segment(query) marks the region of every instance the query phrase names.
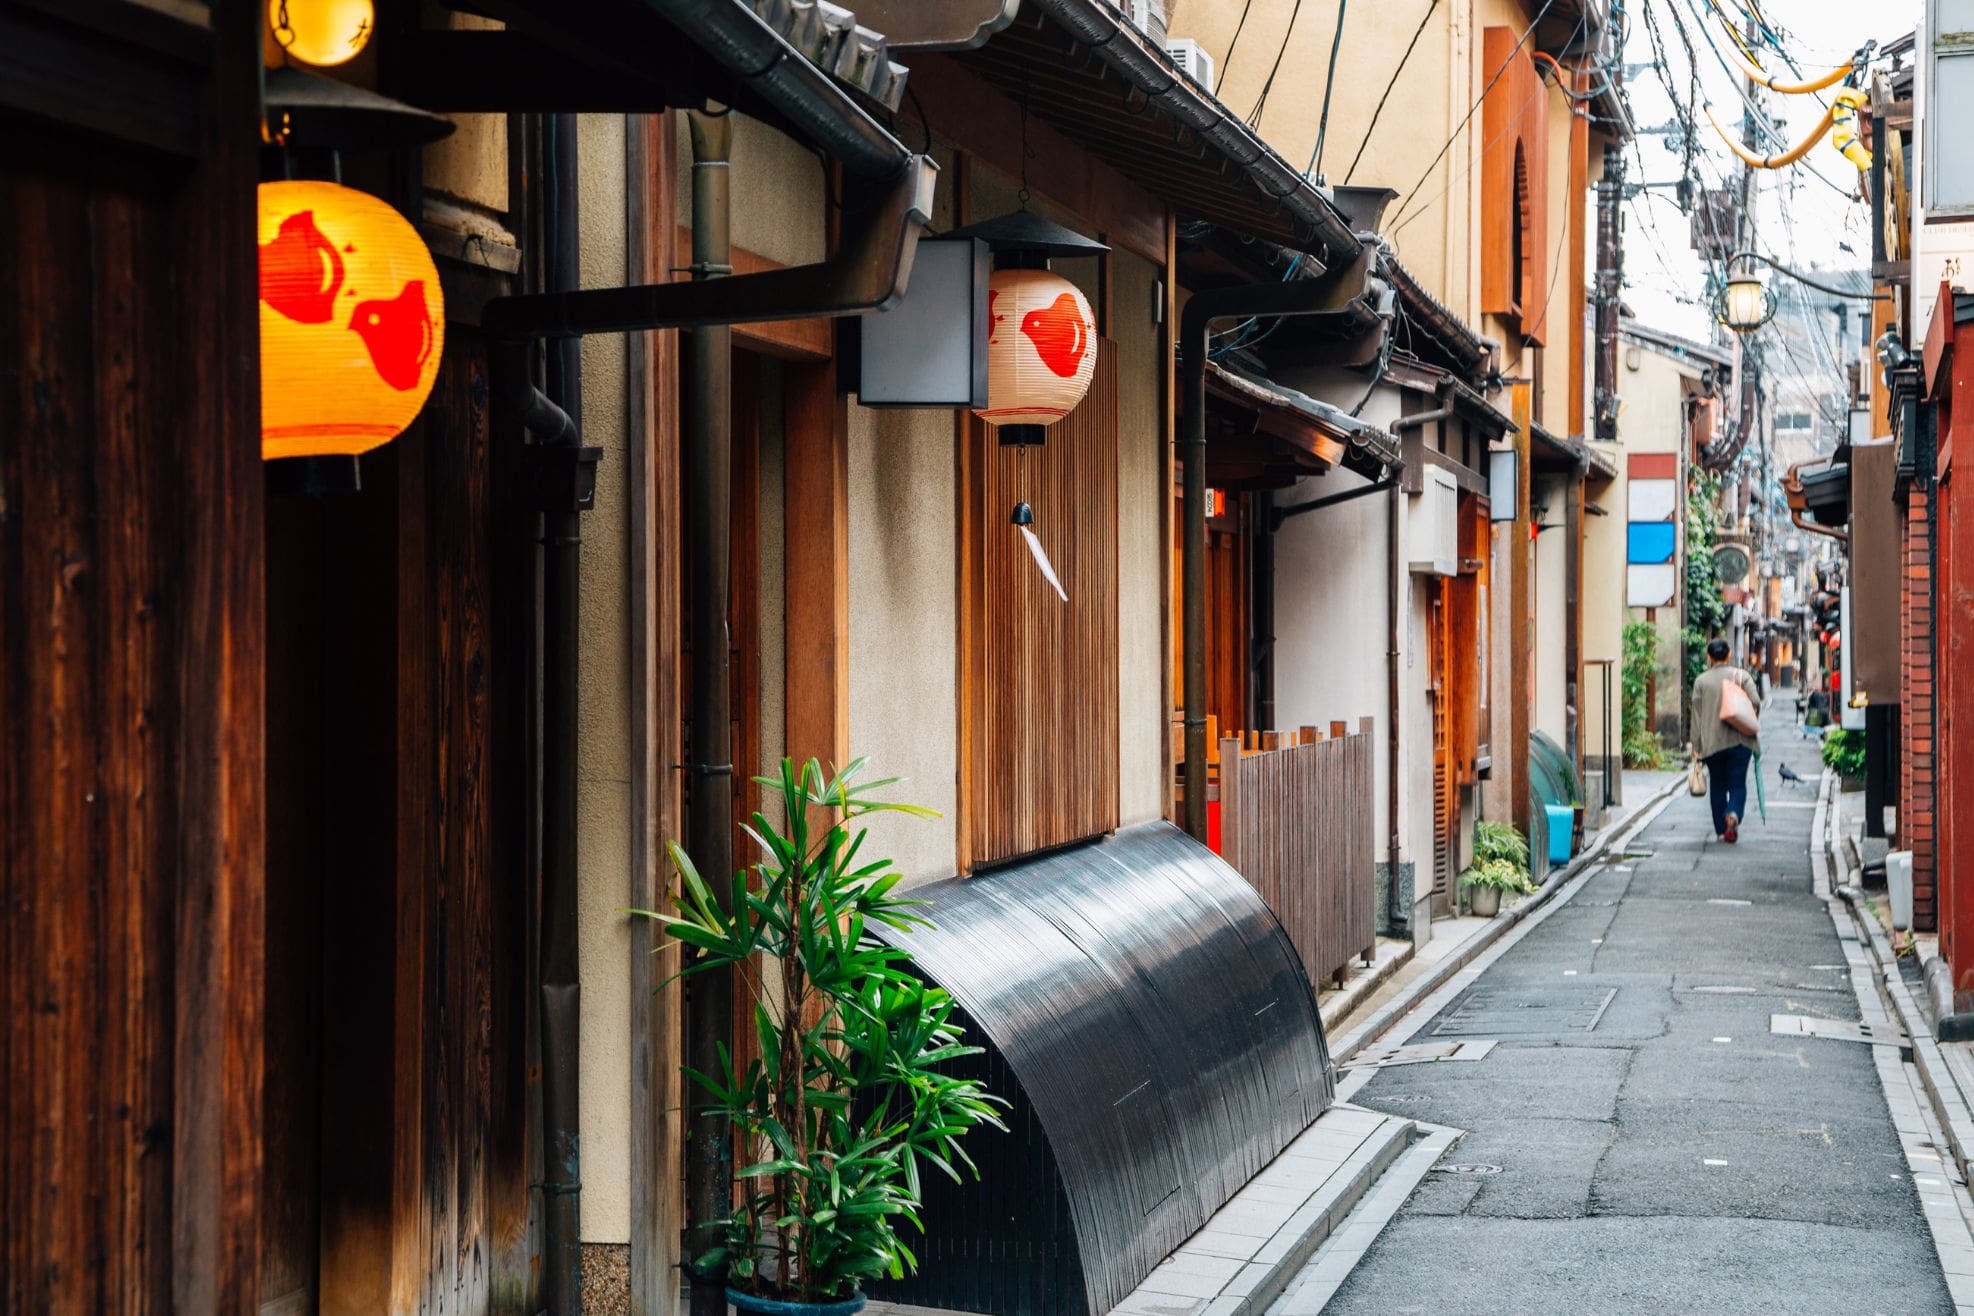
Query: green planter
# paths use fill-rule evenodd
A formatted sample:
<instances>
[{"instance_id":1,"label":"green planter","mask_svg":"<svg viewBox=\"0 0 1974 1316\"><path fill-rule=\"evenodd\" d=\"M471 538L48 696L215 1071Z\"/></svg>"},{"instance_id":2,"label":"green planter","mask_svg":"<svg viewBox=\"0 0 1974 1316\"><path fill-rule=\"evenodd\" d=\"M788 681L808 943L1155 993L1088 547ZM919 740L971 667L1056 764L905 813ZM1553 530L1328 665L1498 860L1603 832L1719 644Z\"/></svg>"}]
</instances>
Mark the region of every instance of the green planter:
<instances>
[{"instance_id":1,"label":"green planter","mask_svg":"<svg viewBox=\"0 0 1974 1316\"><path fill-rule=\"evenodd\" d=\"M728 1299L738 1313L755 1313L759 1316L852 1316L864 1308L868 1299L860 1292L848 1298L826 1303L805 1303L781 1301L740 1292L730 1287L726 1290Z\"/></svg>"}]
</instances>

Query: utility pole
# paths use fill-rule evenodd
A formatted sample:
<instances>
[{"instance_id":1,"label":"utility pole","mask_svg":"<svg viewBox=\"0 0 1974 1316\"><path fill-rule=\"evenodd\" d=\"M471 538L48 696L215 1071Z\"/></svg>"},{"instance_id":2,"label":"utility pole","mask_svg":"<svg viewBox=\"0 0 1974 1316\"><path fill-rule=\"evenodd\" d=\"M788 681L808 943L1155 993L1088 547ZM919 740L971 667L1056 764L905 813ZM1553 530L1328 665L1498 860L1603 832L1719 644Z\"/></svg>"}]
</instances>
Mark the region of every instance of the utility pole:
<instances>
[{"instance_id":1,"label":"utility pole","mask_svg":"<svg viewBox=\"0 0 1974 1316\"><path fill-rule=\"evenodd\" d=\"M1603 176L1598 185L1598 217L1597 262L1594 287L1595 333L1593 435L1599 441L1614 442L1617 436L1617 367L1622 275L1621 208L1625 167L1623 156L1615 146L1605 146Z\"/></svg>"}]
</instances>

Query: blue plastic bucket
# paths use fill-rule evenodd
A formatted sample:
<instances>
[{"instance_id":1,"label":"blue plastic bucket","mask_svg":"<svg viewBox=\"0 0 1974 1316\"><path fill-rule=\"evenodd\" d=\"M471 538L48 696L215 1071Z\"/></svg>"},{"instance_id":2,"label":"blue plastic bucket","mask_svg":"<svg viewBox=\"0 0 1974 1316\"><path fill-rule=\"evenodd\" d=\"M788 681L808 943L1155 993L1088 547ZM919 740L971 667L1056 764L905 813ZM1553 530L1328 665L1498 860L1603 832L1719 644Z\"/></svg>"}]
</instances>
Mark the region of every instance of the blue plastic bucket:
<instances>
[{"instance_id":1,"label":"blue plastic bucket","mask_svg":"<svg viewBox=\"0 0 1974 1316\"><path fill-rule=\"evenodd\" d=\"M1553 865L1565 864L1570 860L1574 825L1574 810L1571 806L1547 804L1545 808L1548 826L1548 860Z\"/></svg>"}]
</instances>

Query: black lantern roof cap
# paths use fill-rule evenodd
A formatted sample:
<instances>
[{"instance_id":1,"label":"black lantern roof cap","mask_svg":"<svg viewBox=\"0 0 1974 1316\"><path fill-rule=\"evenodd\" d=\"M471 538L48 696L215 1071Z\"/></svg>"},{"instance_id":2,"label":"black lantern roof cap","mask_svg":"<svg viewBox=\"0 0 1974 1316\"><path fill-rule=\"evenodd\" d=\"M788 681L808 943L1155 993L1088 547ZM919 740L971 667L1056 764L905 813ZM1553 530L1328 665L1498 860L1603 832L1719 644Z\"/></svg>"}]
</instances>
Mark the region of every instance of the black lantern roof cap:
<instances>
[{"instance_id":1,"label":"black lantern roof cap","mask_svg":"<svg viewBox=\"0 0 1974 1316\"><path fill-rule=\"evenodd\" d=\"M286 66L269 70L266 75L266 104L272 129L291 147L342 151L403 149L428 145L450 135L456 126L450 119L334 79Z\"/></svg>"},{"instance_id":2,"label":"black lantern roof cap","mask_svg":"<svg viewBox=\"0 0 1974 1316\"><path fill-rule=\"evenodd\" d=\"M1051 221L1031 211L1020 210L978 222L955 231L949 236L975 238L983 241L996 253L1015 252L1062 258L1092 256L1109 251L1108 246Z\"/></svg>"}]
</instances>

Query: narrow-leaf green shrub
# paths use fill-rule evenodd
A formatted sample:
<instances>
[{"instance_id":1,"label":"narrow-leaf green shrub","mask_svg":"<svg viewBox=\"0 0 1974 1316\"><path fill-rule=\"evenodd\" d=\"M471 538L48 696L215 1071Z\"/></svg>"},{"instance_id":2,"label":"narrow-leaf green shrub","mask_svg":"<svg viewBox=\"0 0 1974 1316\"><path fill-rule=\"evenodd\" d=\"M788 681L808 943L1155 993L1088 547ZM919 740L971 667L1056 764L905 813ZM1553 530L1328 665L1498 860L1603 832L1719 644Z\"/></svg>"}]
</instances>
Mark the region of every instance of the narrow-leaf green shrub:
<instances>
[{"instance_id":1,"label":"narrow-leaf green shrub","mask_svg":"<svg viewBox=\"0 0 1974 1316\"><path fill-rule=\"evenodd\" d=\"M854 822L877 811L937 816L916 806L879 802L872 793L896 779L860 783L861 758L827 781L819 764L783 761L779 777L755 779L779 795L785 833L757 812L747 832L762 857L733 876L725 909L681 848L669 847L680 880L672 914L652 913L692 957L682 976L725 967L734 971L736 992L749 995L760 1057L739 1064L729 1053L719 1073L686 1071L702 1103L732 1126L742 1161L738 1199L723 1225L725 1243L695 1259L702 1272L723 1269L736 1290L803 1304L848 1298L866 1281L916 1270L916 1258L900 1234L904 1224L920 1229L921 1175L928 1166L955 1179L977 1171L959 1139L981 1123L1003 1128L997 1108L1007 1105L976 1081L941 1073L942 1064L982 1050L962 1043L949 995L908 971L905 952L884 946L867 931L877 923L897 929L932 926L895 889L903 876L886 860L860 861L865 830Z\"/></svg>"}]
</instances>

